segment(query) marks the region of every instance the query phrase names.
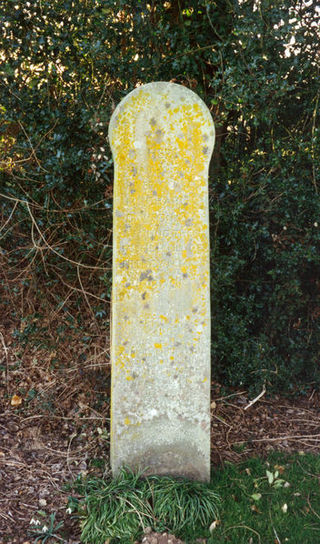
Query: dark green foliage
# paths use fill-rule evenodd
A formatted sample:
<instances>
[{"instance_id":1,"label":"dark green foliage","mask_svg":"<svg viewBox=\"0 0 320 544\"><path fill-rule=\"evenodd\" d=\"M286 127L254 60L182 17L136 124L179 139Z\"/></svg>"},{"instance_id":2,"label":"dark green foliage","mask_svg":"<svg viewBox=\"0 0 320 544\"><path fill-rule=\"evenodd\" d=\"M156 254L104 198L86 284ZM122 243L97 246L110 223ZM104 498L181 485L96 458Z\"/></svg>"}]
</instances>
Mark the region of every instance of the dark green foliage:
<instances>
[{"instance_id":1,"label":"dark green foliage","mask_svg":"<svg viewBox=\"0 0 320 544\"><path fill-rule=\"evenodd\" d=\"M319 132L319 13L314 2L237 1L216 2L202 0L154 2L124 0L6 1L0 7L1 47L0 121L2 245L1 258L5 270L2 299L11 304L24 293L41 299L34 311L42 318L44 301L52 296L57 309L69 312L70 326L82 326L83 281L87 292L94 282L96 298L90 298L91 311L98 324L108 322L106 299L110 298L110 273L112 213L112 162L107 140L108 121L115 104L139 83L173 79L190 87L204 99L216 122L217 138L210 178L210 196L212 264L212 354L214 375L228 385L289 391L316 386L320 383L319 360L320 321L319 280L320 267ZM67 283L79 289L69 301L61 291ZM23 329L26 340L30 331Z\"/></svg>"}]
</instances>

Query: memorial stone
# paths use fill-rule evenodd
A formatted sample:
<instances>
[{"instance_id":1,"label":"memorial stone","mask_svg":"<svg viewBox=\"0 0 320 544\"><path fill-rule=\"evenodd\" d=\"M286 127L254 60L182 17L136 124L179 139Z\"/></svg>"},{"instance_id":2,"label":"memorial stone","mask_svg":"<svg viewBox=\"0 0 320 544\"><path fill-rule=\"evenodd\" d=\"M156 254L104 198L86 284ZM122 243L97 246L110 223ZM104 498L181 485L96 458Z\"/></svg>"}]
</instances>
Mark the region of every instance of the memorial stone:
<instances>
[{"instance_id":1,"label":"memorial stone","mask_svg":"<svg viewBox=\"0 0 320 544\"><path fill-rule=\"evenodd\" d=\"M124 98L115 110L110 121L109 136L115 167L111 349L112 373L111 425L111 463L114 476L124 466L149 474L182 476L204 481L210 478L210 331L208 169L214 143L214 125L208 108L194 92L175 83L157 82L138 87Z\"/></svg>"}]
</instances>

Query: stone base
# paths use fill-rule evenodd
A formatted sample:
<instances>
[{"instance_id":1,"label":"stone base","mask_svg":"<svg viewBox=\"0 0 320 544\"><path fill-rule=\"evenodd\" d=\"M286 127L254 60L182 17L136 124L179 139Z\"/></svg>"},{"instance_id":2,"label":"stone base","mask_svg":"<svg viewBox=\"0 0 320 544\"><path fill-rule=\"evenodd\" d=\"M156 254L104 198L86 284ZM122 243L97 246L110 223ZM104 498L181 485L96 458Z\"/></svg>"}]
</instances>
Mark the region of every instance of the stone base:
<instances>
[{"instance_id":1,"label":"stone base","mask_svg":"<svg viewBox=\"0 0 320 544\"><path fill-rule=\"evenodd\" d=\"M162 420L157 422L141 425L134 435L128 430L123 440L115 441L112 450L112 458L111 458L113 474L117 474L120 468L124 466L129 468L135 472L141 472L145 475L168 475L176 477L184 477L194 480L206 482L210 481L210 465L209 460L210 446L207 433L199 427L195 427L194 423L181 421L171 422Z\"/></svg>"}]
</instances>

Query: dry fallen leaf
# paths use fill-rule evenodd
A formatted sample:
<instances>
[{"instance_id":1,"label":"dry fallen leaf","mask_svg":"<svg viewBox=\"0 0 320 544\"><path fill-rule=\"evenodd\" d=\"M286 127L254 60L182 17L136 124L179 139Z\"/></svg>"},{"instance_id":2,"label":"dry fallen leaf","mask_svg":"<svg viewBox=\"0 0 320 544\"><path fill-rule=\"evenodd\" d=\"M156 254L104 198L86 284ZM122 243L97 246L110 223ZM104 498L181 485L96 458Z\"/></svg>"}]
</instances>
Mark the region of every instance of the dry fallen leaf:
<instances>
[{"instance_id":1,"label":"dry fallen leaf","mask_svg":"<svg viewBox=\"0 0 320 544\"><path fill-rule=\"evenodd\" d=\"M22 398L18 395L13 395L11 399L11 406L17 406L21 405L22 401Z\"/></svg>"},{"instance_id":2,"label":"dry fallen leaf","mask_svg":"<svg viewBox=\"0 0 320 544\"><path fill-rule=\"evenodd\" d=\"M252 505L251 506L251 511L252 511L258 514L261 514L261 512L258 507L254 504Z\"/></svg>"},{"instance_id":3,"label":"dry fallen leaf","mask_svg":"<svg viewBox=\"0 0 320 544\"><path fill-rule=\"evenodd\" d=\"M215 528L216 530L216 527L220 524L220 520L214 520L211 524L209 528L210 533L212 533Z\"/></svg>"}]
</instances>

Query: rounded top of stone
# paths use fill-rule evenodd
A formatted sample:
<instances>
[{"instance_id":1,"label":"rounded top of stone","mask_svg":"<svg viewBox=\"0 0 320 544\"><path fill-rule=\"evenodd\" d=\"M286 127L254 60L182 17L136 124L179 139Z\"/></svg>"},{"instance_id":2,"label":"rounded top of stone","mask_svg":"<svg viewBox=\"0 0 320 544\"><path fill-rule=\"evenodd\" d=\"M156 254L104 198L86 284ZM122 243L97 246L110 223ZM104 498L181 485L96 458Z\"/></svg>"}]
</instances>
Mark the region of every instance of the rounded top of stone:
<instances>
[{"instance_id":1,"label":"rounded top of stone","mask_svg":"<svg viewBox=\"0 0 320 544\"><path fill-rule=\"evenodd\" d=\"M109 138L111 142L113 132L117 127L123 114L128 108L128 112L133 107L135 111L146 112L152 109L169 113L176 113L189 105L197 105L201 116L208 125L212 131L212 139L214 142L214 124L209 109L200 97L194 92L188 88L182 85L170 82L160 81L145 84L136 88L125 96L118 105L111 116L109 127Z\"/></svg>"}]
</instances>

